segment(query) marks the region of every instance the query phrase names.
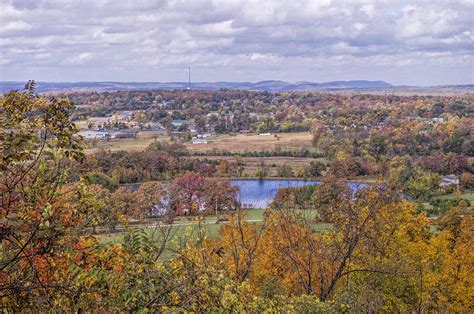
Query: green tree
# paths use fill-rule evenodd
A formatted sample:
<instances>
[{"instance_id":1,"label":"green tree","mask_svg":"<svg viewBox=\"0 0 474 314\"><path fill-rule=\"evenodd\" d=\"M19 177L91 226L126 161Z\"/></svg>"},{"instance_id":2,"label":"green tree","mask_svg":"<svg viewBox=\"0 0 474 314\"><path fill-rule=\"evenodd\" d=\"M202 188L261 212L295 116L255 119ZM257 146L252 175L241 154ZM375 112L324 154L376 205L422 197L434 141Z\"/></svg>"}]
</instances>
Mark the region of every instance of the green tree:
<instances>
[{"instance_id":1,"label":"green tree","mask_svg":"<svg viewBox=\"0 0 474 314\"><path fill-rule=\"evenodd\" d=\"M95 171L91 171L93 172L86 173L83 177L84 181L91 185L97 184L109 190L110 191L114 191L118 186L118 182L112 178L101 172Z\"/></svg>"},{"instance_id":2,"label":"green tree","mask_svg":"<svg viewBox=\"0 0 474 314\"><path fill-rule=\"evenodd\" d=\"M305 167L305 171L308 177L317 177L321 176L322 172L326 169L326 167L323 162L317 161L312 161Z\"/></svg>"},{"instance_id":3,"label":"green tree","mask_svg":"<svg viewBox=\"0 0 474 314\"><path fill-rule=\"evenodd\" d=\"M278 167L277 171L277 175L280 177L293 177L294 175L293 169L291 167L288 163L284 163L284 164L279 167Z\"/></svg>"},{"instance_id":4,"label":"green tree","mask_svg":"<svg viewBox=\"0 0 474 314\"><path fill-rule=\"evenodd\" d=\"M263 179L268 176L268 170L264 162L261 162L259 166L256 171L255 175L260 179Z\"/></svg>"}]
</instances>

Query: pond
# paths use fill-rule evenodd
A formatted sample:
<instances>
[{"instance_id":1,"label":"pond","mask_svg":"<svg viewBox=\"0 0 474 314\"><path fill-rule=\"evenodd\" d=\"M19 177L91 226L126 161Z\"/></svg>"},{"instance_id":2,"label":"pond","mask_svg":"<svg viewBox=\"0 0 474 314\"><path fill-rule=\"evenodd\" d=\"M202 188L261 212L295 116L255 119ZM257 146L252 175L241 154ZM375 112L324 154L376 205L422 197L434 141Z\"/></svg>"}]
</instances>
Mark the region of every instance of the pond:
<instances>
[{"instance_id":1,"label":"pond","mask_svg":"<svg viewBox=\"0 0 474 314\"><path fill-rule=\"evenodd\" d=\"M296 187L319 184L319 181L305 180L275 180L267 179L265 180L231 180L232 185L240 187L240 191L238 196L242 206L250 208L266 208L273 200L277 192L281 188ZM368 185L361 183L348 183L350 188L354 191L365 187Z\"/></svg>"}]
</instances>

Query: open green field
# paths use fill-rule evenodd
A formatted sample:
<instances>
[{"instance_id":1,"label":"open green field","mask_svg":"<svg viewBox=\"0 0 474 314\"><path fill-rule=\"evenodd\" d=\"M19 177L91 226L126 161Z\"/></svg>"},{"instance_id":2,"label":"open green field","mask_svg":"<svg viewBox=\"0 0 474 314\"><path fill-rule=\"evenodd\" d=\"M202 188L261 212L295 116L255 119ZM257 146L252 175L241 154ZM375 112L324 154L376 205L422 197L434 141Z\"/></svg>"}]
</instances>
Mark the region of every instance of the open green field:
<instances>
[{"instance_id":1,"label":"open green field","mask_svg":"<svg viewBox=\"0 0 474 314\"><path fill-rule=\"evenodd\" d=\"M472 189L464 191L461 195L459 195L461 198L466 199L472 203L473 201L474 203L474 190ZM443 195L436 198L443 199L453 199L457 198L457 194L456 196L453 192L452 194Z\"/></svg>"},{"instance_id":2,"label":"open green field","mask_svg":"<svg viewBox=\"0 0 474 314\"><path fill-rule=\"evenodd\" d=\"M222 225L221 223L217 223L217 216L208 216L199 220L198 217L180 217L174 221L172 225L150 226L136 226L134 229L142 230L155 241L163 241L163 234L167 234L166 249L162 257L164 259L172 257L176 250L185 246L190 241L195 241L203 236L213 238L217 236ZM246 220L250 222L259 224L263 221L264 209L250 209L246 211ZM100 236L103 243L118 244L123 243L126 232L121 233L105 234ZM323 232L331 229L331 224L317 224L313 227L316 231ZM312 211L305 213L305 216L313 218L316 212Z\"/></svg>"},{"instance_id":3,"label":"open green field","mask_svg":"<svg viewBox=\"0 0 474 314\"><path fill-rule=\"evenodd\" d=\"M172 228L170 233L174 235L174 237L180 238L196 232L201 228L209 233L207 234L212 237L215 236L220 228L221 224L217 223L217 217L213 215L204 217L200 220L196 216L188 217L179 217L175 219L171 225L153 226L152 225L146 226L131 226L135 229L142 229L151 235L155 234L157 228ZM261 222L263 219L264 209L250 209L245 211L247 220L251 222ZM105 242L112 243L119 243L123 241L124 233L114 233L110 234L101 235L101 239Z\"/></svg>"}]
</instances>

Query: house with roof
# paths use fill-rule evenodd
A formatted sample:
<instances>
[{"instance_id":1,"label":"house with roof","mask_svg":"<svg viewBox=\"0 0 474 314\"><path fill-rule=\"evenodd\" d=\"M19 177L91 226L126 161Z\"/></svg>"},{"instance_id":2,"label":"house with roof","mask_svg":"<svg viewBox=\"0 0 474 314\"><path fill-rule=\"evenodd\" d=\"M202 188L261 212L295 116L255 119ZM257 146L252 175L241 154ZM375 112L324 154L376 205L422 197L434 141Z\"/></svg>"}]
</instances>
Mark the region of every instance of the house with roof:
<instances>
[{"instance_id":1,"label":"house with roof","mask_svg":"<svg viewBox=\"0 0 474 314\"><path fill-rule=\"evenodd\" d=\"M178 128L184 125L184 124L188 124L188 121L186 120L172 120L172 125L174 128Z\"/></svg>"},{"instance_id":2,"label":"house with roof","mask_svg":"<svg viewBox=\"0 0 474 314\"><path fill-rule=\"evenodd\" d=\"M80 131L77 133L85 139L100 139L102 140L110 138L110 134L109 132L105 132L92 130L83 130L85 131Z\"/></svg>"},{"instance_id":3,"label":"house with roof","mask_svg":"<svg viewBox=\"0 0 474 314\"><path fill-rule=\"evenodd\" d=\"M136 138L137 132L129 131L119 131L117 132L113 132L110 137L113 139L117 139L132 138Z\"/></svg>"}]
</instances>

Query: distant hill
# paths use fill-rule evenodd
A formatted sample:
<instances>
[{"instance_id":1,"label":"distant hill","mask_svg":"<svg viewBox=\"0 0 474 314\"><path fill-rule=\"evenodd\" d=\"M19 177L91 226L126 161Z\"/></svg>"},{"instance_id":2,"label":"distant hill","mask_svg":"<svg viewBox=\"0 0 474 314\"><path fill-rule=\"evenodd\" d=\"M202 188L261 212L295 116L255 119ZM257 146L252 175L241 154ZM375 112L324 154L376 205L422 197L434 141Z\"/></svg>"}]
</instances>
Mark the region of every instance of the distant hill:
<instances>
[{"instance_id":1,"label":"distant hill","mask_svg":"<svg viewBox=\"0 0 474 314\"><path fill-rule=\"evenodd\" d=\"M395 86L384 81L352 80L348 81L314 82L302 81L293 83L276 80L267 80L254 83L250 82L228 82L224 81L216 82L194 82L190 87L194 90L204 90L235 89L277 92L304 91L314 91L328 93L366 93L381 94L390 93L402 95L448 95L474 92L474 85L452 85L420 87L416 86ZM188 82L37 82L37 92L41 93L59 91L128 91L165 90L188 89ZM4 93L13 89L19 90L23 89L25 82L6 82L0 82L0 93Z\"/></svg>"},{"instance_id":2,"label":"distant hill","mask_svg":"<svg viewBox=\"0 0 474 314\"><path fill-rule=\"evenodd\" d=\"M215 90L224 88L266 91L274 92L285 91L301 91L322 90L330 88L385 88L394 86L384 81L367 81L363 80L345 81L339 81L319 83L311 82L301 82L291 83L283 81L271 80L254 83L248 82L193 82L190 88L200 90ZM37 82L37 92L44 92L74 90L95 90L108 91L131 90L152 90L163 89L167 90L182 89L188 88L188 82L73 82ZM14 89L22 89L26 82L0 82L0 92L5 92Z\"/></svg>"}]
</instances>

